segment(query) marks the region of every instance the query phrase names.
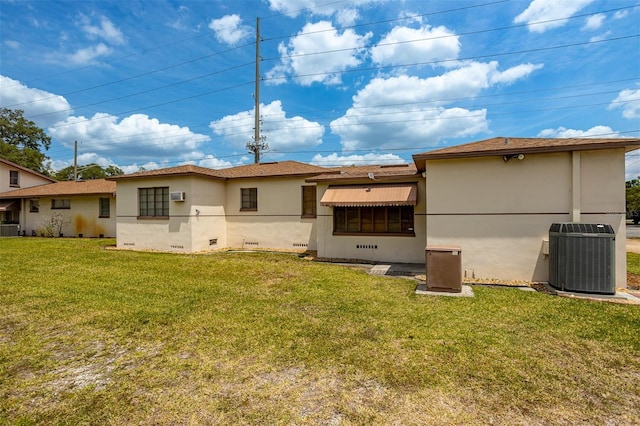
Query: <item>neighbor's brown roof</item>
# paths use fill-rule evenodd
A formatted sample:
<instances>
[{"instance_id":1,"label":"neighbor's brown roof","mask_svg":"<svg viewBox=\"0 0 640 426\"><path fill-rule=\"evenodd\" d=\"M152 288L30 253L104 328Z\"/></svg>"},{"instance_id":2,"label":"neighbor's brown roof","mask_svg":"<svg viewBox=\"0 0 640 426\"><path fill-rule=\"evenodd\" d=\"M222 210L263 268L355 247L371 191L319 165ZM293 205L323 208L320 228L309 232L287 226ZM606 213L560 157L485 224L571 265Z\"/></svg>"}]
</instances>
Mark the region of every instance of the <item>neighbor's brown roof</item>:
<instances>
[{"instance_id":1,"label":"neighbor's brown roof","mask_svg":"<svg viewBox=\"0 0 640 426\"><path fill-rule=\"evenodd\" d=\"M96 194L115 194L116 190L116 183L102 179L94 179L96 180L78 181L64 181L9 191L0 194L0 198L34 198L56 196L89 195Z\"/></svg>"},{"instance_id":2,"label":"neighbor's brown roof","mask_svg":"<svg viewBox=\"0 0 640 426\"><path fill-rule=\"evenodd\" d=\"M368 174L373 173L373 180L387 180L400 179L414 176L418 173L415 164L400 164L396 165L374 165L341 167L332 172L327 173L307 179L308 182L355 181L366 179L370 179Z\"/></svg>"},{"instance_id":3,"label":"neighbor's brown roof","mask_svg":"<svg viewBox=\"0 0 640 426\"><path fill-rule=\"evenodd\" d=\"M525 138L497 137L476 142L449 147L412 155L419 171L425 171L425 160L464 158L498 155L500 156L517 154L559 152L621 148L625 148L627 151L640 148L640 139L634 138Z\"/></svg>"},{"instance_id":4,"label":"neighbor's brown roof","mask_svg":"<svg viewBox=\"0 0 640 426\"><path fill-rule=\"evenodd\" d=\"M184 175L197 175L220 179L248 178L259 177L311 176L336 170L294 161L283 161L281 162L274 162L254 164L240 166L223 169L212 169L191 165L186 165L169 168L146 171L125 175L116 176L108 178L110 180L116 180Z\"/></svg>"},{"instance_id":5,"label":"neighbor's brown roof","mask_svg":"<svg viewBox=\"0 0 640 426\"><path fill-rule=\"evenodd\" d=\"M240 178L290 176L306 176L319 174L335 170L295 161L283 161L276 162L253 164L217 170L215 171L226 178Z\"/></svg>"},{"instance_id":6,"label":"neighbor's brown roof","mask_svg":"<svg viewBox=\"0 0 640 426\"><path fill-rule=\"evenodd\" d=\"M107 179L117 181L117 180L153 177L196 175L204 176L214 178L222 178L217 172L217 170L207 168L193 165L183 165L181 166L137 172L135 173L108 177Z\"/></svg>"},{"instance_id":7,"label":"neighbor's brown roof","mask_svg":"<svg viewBox=\"0 0 640 426\"><path fill-rule=\"evenodd\" d=\"M382 184L360 185L347 185L329 186L325 192L320 202L321 205L326 206L356 207L377 206L404 206L417 204L417 184L413 183L407 184Z\"/></svg>"},{"instance_id":8,"label":"neighbor's brown roof","mask_svg":"<svg viewBox=\"0 0 640 426\"><path fill-rule=\"evenodd\" d=\"M0 158L0 162L5 164L13 168L16 168L31 174L35 175L52 182L56 182L56 180L50 177L30 169L10 161L2 158Z\"/></svg>"}]
</instances>

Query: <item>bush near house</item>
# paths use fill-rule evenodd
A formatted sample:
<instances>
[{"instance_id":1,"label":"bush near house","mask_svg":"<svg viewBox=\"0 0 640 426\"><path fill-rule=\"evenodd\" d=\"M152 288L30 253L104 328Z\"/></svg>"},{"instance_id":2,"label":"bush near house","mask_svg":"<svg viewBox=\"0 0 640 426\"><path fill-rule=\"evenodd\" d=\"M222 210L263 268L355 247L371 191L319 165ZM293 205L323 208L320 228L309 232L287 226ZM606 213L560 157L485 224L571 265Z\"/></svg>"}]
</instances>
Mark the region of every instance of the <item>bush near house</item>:
<instances>
[{"instance_id":1,"label":"bush near house","mask_svg":"<svg viewBox=\"0 0 640 426\"><path fill-rule=\"evenodd\" d=\"M560 298L541 293L476 286L474 299L415 296L413 280L373 276L352 268L311 262L286 254L223 253L204 255L181 255L104 249L114 240L15 238L1 241L3 263L0 296L0 414L5 424L540 424L640 424L640 307Z\"/></svg>"}]
</instances>

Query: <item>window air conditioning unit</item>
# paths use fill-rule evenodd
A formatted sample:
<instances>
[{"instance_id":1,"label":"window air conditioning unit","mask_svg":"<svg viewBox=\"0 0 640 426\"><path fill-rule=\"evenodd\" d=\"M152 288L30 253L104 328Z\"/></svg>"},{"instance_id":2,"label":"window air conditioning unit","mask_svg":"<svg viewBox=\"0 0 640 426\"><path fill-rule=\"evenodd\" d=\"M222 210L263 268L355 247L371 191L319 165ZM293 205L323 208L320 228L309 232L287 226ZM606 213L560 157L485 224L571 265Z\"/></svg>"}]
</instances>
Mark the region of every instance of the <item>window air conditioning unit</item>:
<instances>
[{"instance_id":1,"label":"window air conditioning unit","mask_svg":"<svg viewBox=\"0 0 640 426\"><path fill-rule=\"evenodd\" d=\"M171 191L170 196L171 201L185 201L185 192L172 192Z\"/></svg>"}]
</instances>

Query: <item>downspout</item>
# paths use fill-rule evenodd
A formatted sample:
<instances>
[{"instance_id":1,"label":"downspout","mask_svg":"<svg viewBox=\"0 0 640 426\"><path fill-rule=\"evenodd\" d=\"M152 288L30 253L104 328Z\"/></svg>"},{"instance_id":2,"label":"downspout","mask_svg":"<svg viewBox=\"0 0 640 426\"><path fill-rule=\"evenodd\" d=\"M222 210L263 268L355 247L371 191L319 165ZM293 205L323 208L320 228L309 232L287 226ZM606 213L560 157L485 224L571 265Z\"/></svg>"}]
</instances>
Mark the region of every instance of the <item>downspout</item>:
<instances>
[{"instance_id":1,"label":"downspout","mask_svg":"<svg viewBox=\"0 0 640 426\"><path fill-rule=\"evenodd\" d=\"M571 218L571 222L581 222L581 155L580 151L572 151L572 187Z\"/></svg>"}]
</instances>

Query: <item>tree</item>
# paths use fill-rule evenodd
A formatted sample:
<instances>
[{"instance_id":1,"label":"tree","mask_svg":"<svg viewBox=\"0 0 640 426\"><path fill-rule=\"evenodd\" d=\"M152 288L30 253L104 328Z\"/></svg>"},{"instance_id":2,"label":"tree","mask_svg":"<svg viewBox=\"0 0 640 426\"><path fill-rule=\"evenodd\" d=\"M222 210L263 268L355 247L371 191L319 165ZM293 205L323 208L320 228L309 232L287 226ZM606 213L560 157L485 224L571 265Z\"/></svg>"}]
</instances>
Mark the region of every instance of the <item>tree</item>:
<instances>
[{"instance_id":1,"label":"tree","mask_svg":"<svg viewBox=\"0 0 640 426\"><path fill-rule=\"evenodd\" d=\"M626 208L627 212L631 217L636 225L640 222L640 177L626 182Z\"/></svg>"},{"instance_id":2,"label":"tree","mask_svg":"<svg viewBox=\"0 0 640 426\"><path fill-rule=\"evenodd\" d=\"M112 176L116 176L124 174L124 171L114 165L110 165L105 168L95 163L83 166L79 166L77 175L78 179L87 180L99 179ZM55 173L53 177L58 180L63 181L73 180L74 176L74 166L68 166Z\"/></svg>"},{"instance_id":3,"label":"tree","mask_svg":"<svg viewBox=\"0 0 640 426\"><path fill-rule=\"evenodd\" d=\"M45 163L48 158L43 152L49 149L51 142L51 138L40 128L33 121L23 118L24 111L18 109L14 110L4 107L0 109L0 157L4 158L15 163L40 173L47 174L47 167Z\"/></svg>"}]
</instances>

